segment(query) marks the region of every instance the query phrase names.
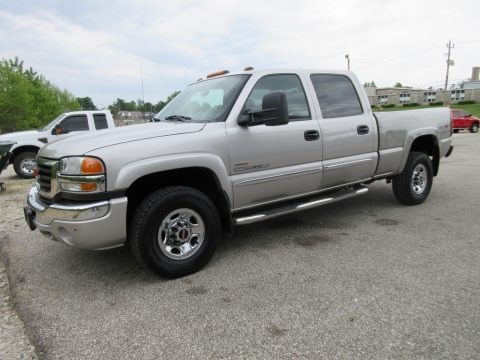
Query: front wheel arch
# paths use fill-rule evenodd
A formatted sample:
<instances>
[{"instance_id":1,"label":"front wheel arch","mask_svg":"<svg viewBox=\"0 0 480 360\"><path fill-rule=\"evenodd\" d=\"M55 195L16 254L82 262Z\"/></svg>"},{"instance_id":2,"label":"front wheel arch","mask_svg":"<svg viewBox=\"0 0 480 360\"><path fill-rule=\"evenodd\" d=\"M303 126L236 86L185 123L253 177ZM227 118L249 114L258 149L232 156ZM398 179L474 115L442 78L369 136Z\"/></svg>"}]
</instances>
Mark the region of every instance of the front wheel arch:
<instances>
[{"instance_id":1,"label":"front wheel arch","mask_svg":"<svg viewBox=\"0 0 480 360\"><path fill-rule=\"evenodd\" d=\"M213 254L221 234L220 216L213 202L203 193L193 188L182 186L170 186L155 191L145 198L136 209L132 219L128 239L131 250L138 262L145 267L164 277L175 278L191 274L201 269L209 260Z\"/></svg>"},{"instance_id":2,"label":"front wheel arch","mask_svg":"<svg viewBox=\"0 0 480 360\"><path fill-rule=\"evenodd\" d=\"M29 179L34 178L34 167L35 159L38 153L38 149L23 148L23 150L16 151L13 155L13 159L11 159L11 163L13 163L15 173L20 177L25 179Z\"/></svg>"}]
</instances>

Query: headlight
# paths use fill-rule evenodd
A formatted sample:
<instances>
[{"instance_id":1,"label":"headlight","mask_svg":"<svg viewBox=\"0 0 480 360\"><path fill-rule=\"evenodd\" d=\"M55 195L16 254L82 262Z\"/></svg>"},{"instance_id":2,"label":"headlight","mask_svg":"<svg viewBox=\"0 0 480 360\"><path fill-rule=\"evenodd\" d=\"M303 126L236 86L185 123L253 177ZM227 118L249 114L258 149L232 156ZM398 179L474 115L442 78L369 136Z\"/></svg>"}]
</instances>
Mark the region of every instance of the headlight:
<instances>
[{"instance_id":1,"label":"headlight","mask_svg":"<svg viewBox=\"0 0 480 360\"><path fill-rule=\"evenodd\" d=\"M58 182L60 190L70 192L100 192L105 191L105 168L103 163L100 159L93 157L67 157L60 160L58 174Z\"/></svg>"},{"instance_id":2,"label":"headlight","mask_svg":"<svg viewBox=\"0 0 480 360\"><path fill-rule=\"evenodd\" d=\"M91 157L67 157L60 160L59 173L61 175L87 175L104 174L105 172L104 166L101 160L97 158Z\"/></svg>"}]
</instances>

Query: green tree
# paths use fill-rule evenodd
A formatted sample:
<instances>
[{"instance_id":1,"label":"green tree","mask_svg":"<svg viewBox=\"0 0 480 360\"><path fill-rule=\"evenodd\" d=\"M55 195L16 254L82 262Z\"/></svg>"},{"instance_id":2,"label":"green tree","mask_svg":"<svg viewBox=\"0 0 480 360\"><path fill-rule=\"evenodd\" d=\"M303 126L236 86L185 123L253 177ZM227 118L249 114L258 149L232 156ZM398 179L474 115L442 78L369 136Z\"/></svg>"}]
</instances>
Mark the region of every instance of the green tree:
<instances>
[{"instance_id":1,"label":"green tree","mask_svg":"<svg viewBox=\"0 0 480 360\"><path fill-rule=\"evenodd\" d=\"M108 106L110 107L108 107L112 114L112 115L116 116L120 111L126 110L126 103L124 99L118 98L117 99L117 100L113 102L114 103Z\"/></svg>"},{"instance_id":2,"label":"green tree","mask_svg":"<svg viewBox=\"0 0 480 360\"><path fill-rule=\"evenodd\" d=\"M78 110L80 107L73 95L66 90L62 90L48 81L42 76L37 74L32 68L24 70L23 63L16 56L14 60L8 60L2 59L0 62L0 133L41 127L47 123L62 112L70 110Z\"/></svg>"},{"instance_id":3,"label":"green tree","mask_svg":"<svg viewBox=\"0 0 480 360\"><path fill-rule=\"evenodd\" d=\"M137 102L133 101L128 102L123 99L118 98L110 105L108 107L112 114L115 116L121 111L134 111L151 112L149 111L157 112L161 111L164 107L180 93L180 91L175 91L167 97L167 99L163 101L159 101L156 105L149 102L144 102L140 99L137 100Z\"/></svg>"},{"instance_id":4,"label":"green tree","mask_svg":"<svg viewBox=\"0 0 480 360\"><path fill-rule=\"evenodd\" d=\"M174 91L173 93L169 95L165 101L159 101L154 107L155 112L159 112L160 111L172 100L179 94L180 94L180 91Z\"/></svg>"},{"instance_id":5,"label":"green tree","mask_svg":"<svg viewBox=\"0 0 480 360\"><path fill-rule=\"evenodd\" d=\"M82 97L84 98L77 97L76 99L78 103L79 103L82 110L97 110L97 108L90 97Z\"/></svg>"},{"instance_id":6,"label":"green tree","mask_svg":"<svg viewBox=\"0 0 480 360\"><path fill-rule=\"evenodd\" d=\"M399 82L398 82L393 86L396 88L401 88L404 86Z\"/></svg>"}]
</instances>

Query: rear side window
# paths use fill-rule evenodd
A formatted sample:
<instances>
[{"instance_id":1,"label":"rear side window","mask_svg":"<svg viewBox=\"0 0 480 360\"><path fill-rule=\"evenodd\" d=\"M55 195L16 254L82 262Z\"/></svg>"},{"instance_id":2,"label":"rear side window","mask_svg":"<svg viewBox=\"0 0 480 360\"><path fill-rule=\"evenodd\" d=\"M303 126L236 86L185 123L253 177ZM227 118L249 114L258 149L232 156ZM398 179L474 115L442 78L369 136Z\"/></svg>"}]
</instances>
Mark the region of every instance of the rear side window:
<instances>
[{"instance_id":1,"label":"rear side window","mask_svg":"<svg viewBox=\"0 0 480 360\"><path fill-rule=\"evenodd\" d=\"M335 118L353 116L362 114L363 110L357 93L351 81L348 77L343 75L321 74L313 74L311 77L320 106L323 118Z\"/></svg>"},{"instance_id":2,"label":"rear side window","mask_svg":"<svg viewBox=\"0 0 480 360\"><path fill-rule=\"evenodd\" d=\"M274 75L268 75L258 80L248 98L243 108L242 113L260 111L262 108L262 100L264 95L274 91L281 91L285 92L287 98L289 117L290 121L309 119L311 118L304 90L300 80L298 76L293 74L278 74Z\"/></svg>"},{"instance_id":3,"label":"rear side window","mask_svg":"<svg viewBox=\"0 0 480 360\"><path fill-rule=\"evenodd\" d=\"M104 114L95 114L93 115L95 127L98 130L104 129L108 128L108 124L107 122L106 115Z\"/></svg>"},{"instance_id":4,"label":"rear side window","mask_svg":"<svg viewBox=\"0 0 480 360\"><path fill-rule=\"evenodd\" d=\"M62 125L63 129L69 131L67 132L82 131L88 131L89 129L88 124L88 120L86 115L75 115L69 117L62 121L61 125Z\"/></svg>"}]
</instances>

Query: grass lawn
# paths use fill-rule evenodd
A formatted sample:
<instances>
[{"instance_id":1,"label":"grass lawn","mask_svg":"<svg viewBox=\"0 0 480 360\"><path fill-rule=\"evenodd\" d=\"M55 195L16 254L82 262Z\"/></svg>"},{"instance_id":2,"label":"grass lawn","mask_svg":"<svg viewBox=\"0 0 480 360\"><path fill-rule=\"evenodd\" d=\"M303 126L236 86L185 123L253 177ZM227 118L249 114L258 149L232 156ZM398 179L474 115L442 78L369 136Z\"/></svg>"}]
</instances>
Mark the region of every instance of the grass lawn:
<instances>
[{"instance_id":1,"label":"grass lawn","mask_svg":"<svg viewBox=\"0 0 480 360\"><path fill-rule=\"evenodd\" d=\"M480 117L480 103L476 103L478 104L463 105L459 105L453 104L452 103L450 107L453 109L461 109L475 116ZM400 107L386 108L381 111L389 111L410 110L426 108L433 108L432 106L424 105L419 105L421 106L413 107ZM379 112L379 108L373 108L374 113L375 112Z\"/></svg>"}]
</instances>

